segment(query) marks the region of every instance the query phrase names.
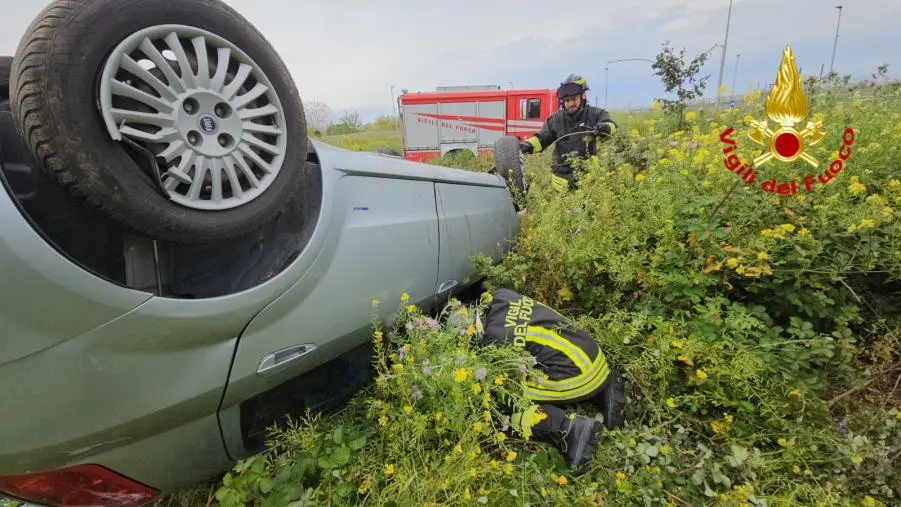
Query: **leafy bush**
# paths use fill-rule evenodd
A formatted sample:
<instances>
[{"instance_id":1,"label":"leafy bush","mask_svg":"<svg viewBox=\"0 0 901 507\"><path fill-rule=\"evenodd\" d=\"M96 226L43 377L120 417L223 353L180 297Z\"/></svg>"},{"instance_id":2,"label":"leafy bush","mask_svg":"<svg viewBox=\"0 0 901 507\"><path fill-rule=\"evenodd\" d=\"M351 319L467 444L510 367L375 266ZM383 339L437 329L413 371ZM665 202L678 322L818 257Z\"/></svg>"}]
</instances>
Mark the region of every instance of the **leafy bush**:
<instances>
[{"instance_id":1,"label":"leafy bush","mask_svg":"<svg viewBox=\"0 0 901 507\"><path fill-rule=\"evenodd\" d=\"M722 494L743 501L753 498L831 504L864 495L897 502L901 477L896 463L901 444L897 408L886 409L899 368L899 306L901 262L897 208L901 203L901 182L896 169L901 165L901 114L886 106L901 98L898 89L886 88L874 100L822 103L828 134L821 144L829 149L819 171L835 157L845 125L858 131L847 167L826 185L816 184L809 193L800 184L805 175L816 172L803 163L763 165L753 186L724 169L720 132L732 125L740 134L752 118L763 118L762 107L744 118L727 111L706 125L693 122L687 130L665 135L651 119L614 141L606 155L584 164L581 190L556 197L537 171L519 244L500 266L481 265L494 284L514 287L582 318L616 363L623 364L632 381L631 428L607 434L599 455L598 470L620 469L624 475L617 491L624 499L674 501L675 497L694 505ZM796 179L802 187L797 195L772 195L761 191L760 183L775 177L780 183ZM841 396L880 382L888 382L885 396ZM752 159L751 142L735 133L742 159Z\"/></svg>"}]
</instances>

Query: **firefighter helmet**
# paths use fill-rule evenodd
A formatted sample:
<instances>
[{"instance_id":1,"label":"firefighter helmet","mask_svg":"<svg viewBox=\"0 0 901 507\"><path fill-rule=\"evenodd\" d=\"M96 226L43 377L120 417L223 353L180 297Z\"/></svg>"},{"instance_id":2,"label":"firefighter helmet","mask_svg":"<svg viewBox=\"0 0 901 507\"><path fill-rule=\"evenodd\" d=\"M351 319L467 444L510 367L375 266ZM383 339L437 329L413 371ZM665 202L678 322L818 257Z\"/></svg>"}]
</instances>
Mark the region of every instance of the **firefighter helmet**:
<instances>
[{"instance_id":1,"label":"firefighter helmet","mask_svg":"<svg viewBox=\"0 0 901 507\"><path fill-rule=\"evenodd\" d=\"M576 74L570 74L560 85L557 91L557 95L559 99L563 99L563 97L574 95L580 95L589 89L587 82L584 77Z\"/></svg>"}]
</instances>

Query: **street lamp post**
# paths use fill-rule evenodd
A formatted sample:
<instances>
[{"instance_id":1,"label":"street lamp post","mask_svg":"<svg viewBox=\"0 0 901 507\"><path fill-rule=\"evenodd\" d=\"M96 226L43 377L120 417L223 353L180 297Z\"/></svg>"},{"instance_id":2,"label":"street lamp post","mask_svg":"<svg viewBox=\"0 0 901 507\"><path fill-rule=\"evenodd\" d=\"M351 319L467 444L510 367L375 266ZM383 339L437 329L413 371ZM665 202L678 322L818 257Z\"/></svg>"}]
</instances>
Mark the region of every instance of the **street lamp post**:
<instances>
[{"instance_id":1,"label":"street lamp post","mask_svg":"<svg viewBox=\"0 0 901 507\"><path fill-rule=\"evenodd\" d=\"M838 10L838 17L835 36L832 57L830 65L830 75L833 71L836 51L839 34L839 29L842 9L842 5L838 5L834 7Z\"/></svg>"},{"instance_id":2,"label":"street lamp post","mask_svg":"<svg viewBox=\"0 0 901 507\"><path fill-rule=\"evenodd\" d=\"M392 107L394 113L395 121L395 128L399 130L398 118L398 114L394 97L393 88L397 85L391 85L390 88Z\"/></svg>"},{"instance_id":3,"label":"street lamp post","mask_svg":"<svg viewBox=\"0 0 901 507\"><path fill-rule=\"evenodd\" d=\"M654 63L654 61L649 59L639 58L627 58L625 59L618 59L609 61L605 63L605 104L604 108L606 109L608 105L608 99L609 77L609 64L613 63L631 61L643 61L647 62Z\"/></svg>"},{"instance_id":4,"label":"street lamp post","mask_svg":"<svg viewBox=\"0 0 901 507\"><path fill-rule=\"evenodd\" d=\"M716 106L715 110L718 110L720 100L723 77L727 47L729 30L731 19L731 15L733 0L730 0L727 18L727 22L724 40L722 47L722 53L716 97Z\"/></svg>"}]
</instances>

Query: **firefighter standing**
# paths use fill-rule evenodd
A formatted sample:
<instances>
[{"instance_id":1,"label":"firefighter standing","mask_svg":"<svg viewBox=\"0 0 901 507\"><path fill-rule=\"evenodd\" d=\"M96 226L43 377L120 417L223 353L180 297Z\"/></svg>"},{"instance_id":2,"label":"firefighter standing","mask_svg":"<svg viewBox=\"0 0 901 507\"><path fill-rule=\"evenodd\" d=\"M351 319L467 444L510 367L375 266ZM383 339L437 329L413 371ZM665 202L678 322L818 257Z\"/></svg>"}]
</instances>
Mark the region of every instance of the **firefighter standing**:
<instances>
[{"instance_id":1,"label":"firefighter standing","mask_svg":"<svg viewBox=\"0 0 901 507\"><path fill-rule=\"evenodd\" d=\"M526 154L539 153L556 141L553 154L552 172L553 186L560 191L571 190L577 188L577 181L568 159L572 157L586 159L597 153L598 141L602 142L616 133L616 125L606 110L588 105L587 92L589 88L585 79L581 76L572 74L557 89L560 110L551 114L543 125L540 131L520 144L521 151Z\"/></svg>"},{"instance_id":2,"label":"firefighter standing","mask_svg":"<svg viewBox=\"0 0 901 507\"><path fill-rule=\"evenodd\" d=\"M484 312L481 341L483 345L513 346L523 348L535 358L535 366L546 375L539 383L528 383L524 385L526 395L534 404L524 413L514 413L510 425L522 434L558 445L565 454L571 467L578 468L588 462L594 454L593 441L601 426L595 419L575 414L568 415L562 406L590 400L599 406L607 429L623 425L622 415L624 395L621 377L615 370L611 371L604 354L590 334L573 326L571 322L549 307L509 289L496 289L490 293L490 301Z\"/></svg>"}]
</instances>

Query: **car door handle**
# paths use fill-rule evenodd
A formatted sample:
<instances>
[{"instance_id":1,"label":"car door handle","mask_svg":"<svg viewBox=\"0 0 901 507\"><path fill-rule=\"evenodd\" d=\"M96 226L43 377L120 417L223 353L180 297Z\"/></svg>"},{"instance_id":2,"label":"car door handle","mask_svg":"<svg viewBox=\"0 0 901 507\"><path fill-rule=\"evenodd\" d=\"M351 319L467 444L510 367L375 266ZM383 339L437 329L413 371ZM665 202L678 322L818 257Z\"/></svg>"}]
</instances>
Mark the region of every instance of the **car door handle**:
<instances>
[{"instance_id":1,"label":"car door handle","mask_svg":"<svg viewBox=\"0 0 901 507\"><path fill-rule=\"evenodd\" d=\"M316 349L316 346L312 344L303 344L289 347L269 354L262 359L259 364L257 370L257 375L265 375L273 369L300 358Z\"/></svg>"},{"instance_id":2,"label":"car door handle","mask_svg":"<svg viewBox=\"0 0 901 507\"><path fill-rule=\"evenodd\" d=\"M458 282L455 280L449 280L441 283L438 287L437 294L441 294L449 290L458 285Z\"/></svg>"}]
</instances>

